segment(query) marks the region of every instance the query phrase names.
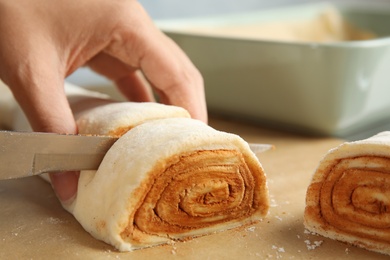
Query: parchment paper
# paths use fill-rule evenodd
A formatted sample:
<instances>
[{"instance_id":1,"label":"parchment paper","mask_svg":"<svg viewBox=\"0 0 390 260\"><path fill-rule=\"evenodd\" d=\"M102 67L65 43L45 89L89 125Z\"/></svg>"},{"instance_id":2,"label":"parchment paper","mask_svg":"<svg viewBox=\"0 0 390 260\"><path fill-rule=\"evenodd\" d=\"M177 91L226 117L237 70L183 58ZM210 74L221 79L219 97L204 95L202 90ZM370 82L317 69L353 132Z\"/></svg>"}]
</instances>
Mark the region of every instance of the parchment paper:
<instances>
[{"instance_id":1,"label":"parchment paper","mask_svg":"<svg viewBox=\"0 0 390 260\"><path fill-rule=\"evenodd\" d=\"M91 237L78 223L73 217L62 208L49 185L38 177L15 180L0 181L0 204L1 208L0 221L0 259L168 259L355 259L388 259L386 256L361 249L306 232L303 225L303 214L306 189L316 166L327 150L338 145L343 141L331 138L310 137L269 130L235 121L211 118L210 125L218 129L239 134L249 142L274 144L276 148L260 155L260 159L266 171L271 199L271 207L269 215L260 223L241 228L173 244L125 253L118 252L112 247Z\"/></svg>"}]
</instances>

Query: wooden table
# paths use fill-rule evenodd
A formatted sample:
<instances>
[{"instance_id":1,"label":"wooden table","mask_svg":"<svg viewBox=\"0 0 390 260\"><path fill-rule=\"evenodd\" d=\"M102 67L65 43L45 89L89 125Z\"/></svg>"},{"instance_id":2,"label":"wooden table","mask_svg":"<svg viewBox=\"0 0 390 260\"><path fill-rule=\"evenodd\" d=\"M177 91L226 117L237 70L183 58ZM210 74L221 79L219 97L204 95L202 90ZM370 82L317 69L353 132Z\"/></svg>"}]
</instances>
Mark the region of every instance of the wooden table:
<instances>
[{"instance_id":1,"label":"wooden table","mask_svg":"<svg viewBox=\"0 0 390 260\"><path fill-rule=\"evenodd\" d=\"M49 185L38 177L0 182L0 259L195 259L335 259L388 259L383 255L371 252L306 232L303 225L303 216L306 190L314 170L322 156L330 149L340 144L341 140L330 138L309 137L271 130L239 122L215 118L211 118L210 125L217 129L235 133L240 135L249 142L266 143L274 144L276 149L263 153L259 157L266 171L270 190L271 204L269 215L260 223L250 226L194 239L189 241L132 252L124 253L117 252L113 247L95 239L85 232L75 219L61 207Z\"/></svg>"}]
</instances>

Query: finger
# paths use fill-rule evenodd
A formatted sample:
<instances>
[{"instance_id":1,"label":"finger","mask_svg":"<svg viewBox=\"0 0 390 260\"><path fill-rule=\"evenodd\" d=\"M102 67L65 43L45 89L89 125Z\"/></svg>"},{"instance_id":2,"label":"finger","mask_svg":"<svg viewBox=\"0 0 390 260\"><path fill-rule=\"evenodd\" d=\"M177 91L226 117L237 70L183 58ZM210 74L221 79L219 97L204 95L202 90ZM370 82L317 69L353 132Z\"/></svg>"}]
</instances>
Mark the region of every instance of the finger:
<instances>
[{"instance_id":1,"label":"finger","mask_svg":"<svg viewBox=\"0 0 390 260\"><path fill-rule=\"evenodd\" d=\"M27 88L20 88L14 89L14 94L15 96L29 120L32 127L35 131L46 132L51 132L73 134L77 132L73 117L68 104L66 101L65 96L61 89L51 88L47 88L50 90L43 90L44 83L42 82L38 88L31 86L22 92L22 90ZM51 173L50 177L52 185L59 199L64 203L70 202L77 192L78 178L78 172L70 172L68 173Z\"/></svg>"},{"instance_id":2,"label":"finger","mask_svg":"<svg viewBox=\"0 0 390 260\"><path fill-rule=\"evenodd\" d=\"M132 17L125 15L122 19L124 26L119 27L116 37L109 45L105 51L120 60L124 63L136 68L140 68L147 79L156 90L163 96L163 100L168 104L178 105L187 109L193 117L207 122L207 112L203 84L203 80L199 72L193 65L185 54L181 51L177 45L157 29L142 8L137 2L130 2L134 5L132 7Z\"/></svg>"},{"instance_id":3,"label":"finger","mask_svg":"<svg viewBox=\"0 0 390 260\"><path fill-rule=\"evenodd\" d=\"M187 109L194 118L207 122L207 113L204 90L203 79L198 71L180 49L169 39L162 35L166 43L165 46L171 46L171 49L167 48L166 47L167 53L165 54L159 51L160 46L156 45L151 47L155 50L152 51L141 60L141 68L148 79L157 91L159 93L160 101L167 104L171 104L181 106ZM169 57L177 56L177 59L167 58L169 50Z\"/></svg>"},{"instance_id":4,"label":"finger","mask_svg":"<svg viewBox=\"0 0 390 260\"><path fill-rule=\"evenodd\" d=\"M146 102L155 101L153 95L151 88L147 81L144 79L142 74L138 71L115 58L109 55L104 53L100 53L90 60L87 65L93 70L98 73L114 81L119 89L124 95L127 99L131 101L142 102Z\"/></svg>"},{"instance_id":5,"label":"finger","mask_svg":"<svg viewBox=\"0 0 390 260\"><path fill-rule=\"evenodd\" d=\"M124 95L129 100L137 102L150 102L155 101L152 90L149 84L140 71L133 71L121 78L120 78L115 81L118 88Z\"/></svg>"},{"instance_id":6,"label":"finger","mask_svg":"<svg viewBox=\"0 0 390 260\"><path fill-rule=\"evenodd\" d=\"M78 132L68 103L63 92L63 88L59 82L42 82L39 83L39 87L30 85L28 88L18 88L14 90L15 96L29 120L30 123L34 131L73 134ZM70 202L77 192L78 178L78 172L68 172L66 173L51 173L50 177L53 188L58 198L64 203ZM50 86L57 86L55 87L48 87Z\"/></svg>"},{"instance_id":7,"label":"finger","mask_svg":"<svg viewBox=\"0 0 390 260\"><path fill-rule=\"evenodd\" d=\"M16 99L23 110L33 130L45 132L68 133L76 133L77 131L73 116L64 92L64 78L65 72L62 64L65 59L59 54L51 34L47 32L48 26L41 19L32 19L27 23L29 15L38 13L34 8L42 5L32 5L22 10L30 10L30 13L22 11L17 7L21 6L13 1L6 1L6 3L11 5L2 6L0 29L4 36L0 41L0 77L11 89ZM78 177L74 172L66 175L51 175L54 190L61 201L68 201L76 194Z\"/></svg>"},{"instance_id":8,"label":"finger","mask_svg":"<svg viewBox=\"0 0 390 260\"><path fill-rule=\"evenodd\" d=\"M63 204L70 204L74 199L77 193L78 182L79 178L79 172L75 171L70 171L72 172L64 172L50 173L50 176L51 184L56 193L57 196Z\"/></svg>"},{"instance_id":9,"label":"finger","mask_svg":"<svg viewBox=\"0 0 390 260\"><path fill-rule=\"evenodd\" d=\"M53 73L53 67L49 66L50 62L43 61L40 64L27 62L18 68L20 74L9 77L7 83L10 87L16 99L20 105L29 121L33 131L63 133L72 134L77 133L76 125L70 108L65 95L63 85L63 78L57 73ZM78 177L78 173L71 172L66 174L50 174L51 181L54 189L59 199L64 203L69 202L75 195L77 191Z\"/></svg>"}]
</instances>

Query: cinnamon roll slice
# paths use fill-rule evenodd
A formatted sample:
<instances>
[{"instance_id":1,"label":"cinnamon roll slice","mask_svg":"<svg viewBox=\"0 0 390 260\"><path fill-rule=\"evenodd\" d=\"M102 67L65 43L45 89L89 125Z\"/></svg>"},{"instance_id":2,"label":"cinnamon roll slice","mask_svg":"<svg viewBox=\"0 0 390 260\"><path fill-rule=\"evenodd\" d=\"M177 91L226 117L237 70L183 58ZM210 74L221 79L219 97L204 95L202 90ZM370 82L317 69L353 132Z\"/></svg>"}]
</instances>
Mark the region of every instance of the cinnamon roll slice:
<instances>
[{"instance_id":1,"label":"cinnamon roll slice","mask_svg":"<svg viewBox=\"0 0 390 260\"><path fill-rule=\"evenodd\" d=\"M141 248L167 243L173 240L184 240L256 222L265 216L268 210L268 194L265 175L260 163L249 148L248 144L236 135L218 131L197 120L186 118L168 118L149 121L134 127L120 138L107 153L98 170L81 172L77 197L73 205L68 209L88 232L95 237L113 245L121 251L130 251Z\"/></svg>"},{"instance_id":2,"label":"cinnamon roll slice","mask_svg":"<svg viewBox=\"0 0 390 260\"><path fill-rule=\"evenodd\" d=\"M352 142L347 142L329 151L317 168L307 192L305 215L305 226L309 230L330 238L346 242L366 249L390 255L390 132L382 132L368 139Z\"/></svg>"}]
</instances>

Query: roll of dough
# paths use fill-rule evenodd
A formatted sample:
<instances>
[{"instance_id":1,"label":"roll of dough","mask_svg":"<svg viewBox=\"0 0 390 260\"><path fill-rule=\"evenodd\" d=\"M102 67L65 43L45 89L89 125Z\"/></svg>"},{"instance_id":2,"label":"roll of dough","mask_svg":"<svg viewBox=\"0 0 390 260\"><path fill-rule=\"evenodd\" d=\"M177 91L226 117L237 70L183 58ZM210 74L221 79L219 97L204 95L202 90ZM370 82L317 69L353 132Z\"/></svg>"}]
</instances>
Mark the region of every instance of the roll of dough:
<instances>
[{"instance_id":1,"label":"roll of dough","mask_svg":"<svg viewBox=\"0 0 390 260\"><path fill-rule=\"evenodd\" d=\"M68 209L88 232L95 237L113 245L121 251L128 251L208 234L254 222L265 216L268 210L268 194L264 172L259 162L245 141L236 135L218 131L197 120L190 119L187 112L180 108L152 103L131 103L126 102L106 104L84 110L76 116L80 133L93 134L123 135L108 152L98 170L81 172L77 198Z\"/></svg>"},{"instance_id":2,"label":"roll of dough","mask_svg":"<svg viewBox=\"0 0 390 260\"><path fill-rule=\"evenodd\" d=\"M305 215L305 226L309 230L329 238L346 242L373 251L390 254L390 132L382 132L368 139L352 142L347 142L329 151L317 168L307 192Z\"/></svg>"},{"instance_id":3,"label":"roll of dough","mask_svg":"<svg viewBox=\"0 0 390 260\"><path fill-rule=\"evenodd\" d=\"M91 134L121 136L107 153L97 171L81 171L77 196L71 205L63 205L91 235L114 246L121 251L129 251L209 234L256 222L267 214L269 206L265 172L260 163L245 141L237 135L218 131L199 121L190 118L188 112L182 108L153 103L114 102L104 95L84 90L67 84L66 91L81 134ZM21 117L11 128L25 131L28 125L20 110L12 117Z\"/></svg>"},{"instance_id":4,"label":"roll of dough","mask_svg":"<svg viewBox=\"0 0 390 260\"><path fill-rule=\"evenodd\" d=\"M127 251L167 243L173 240L182 240L255 222L266 215L268 208L268 199L265 175L260 164L245 142L238 136L218 131L199 121L188 118L169 118L148 121L135 127L122 136L107 153L98 170L81 172L78 193L75 203L68 209L88 232L95 237L113 245L121 251Z\"/></svg>"}]
</instances>

